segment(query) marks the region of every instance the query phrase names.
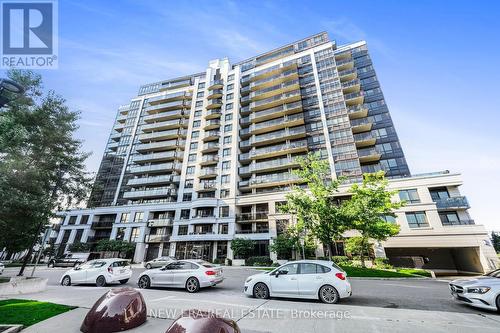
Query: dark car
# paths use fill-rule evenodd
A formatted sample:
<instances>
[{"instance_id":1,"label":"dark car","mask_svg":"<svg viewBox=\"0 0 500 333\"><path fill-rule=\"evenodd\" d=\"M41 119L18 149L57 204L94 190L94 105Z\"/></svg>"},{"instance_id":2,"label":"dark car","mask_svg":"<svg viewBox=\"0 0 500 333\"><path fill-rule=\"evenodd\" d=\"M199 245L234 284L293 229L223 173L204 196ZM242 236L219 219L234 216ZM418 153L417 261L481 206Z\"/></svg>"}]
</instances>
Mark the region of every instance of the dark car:
<instances>
[{"instance_id":1,"label":"dark car","mask_svg":"<svg viewBox=\"0 0 500 333\"><path fill-rule=\"evenodd\" d=\"M77 253L79 254L73 253L74 254L69 253L59 257L49 259L47 266L50 267L73 267L83 263L87 261L90 254L86 253Z\"/></svg>"}]
</instances>

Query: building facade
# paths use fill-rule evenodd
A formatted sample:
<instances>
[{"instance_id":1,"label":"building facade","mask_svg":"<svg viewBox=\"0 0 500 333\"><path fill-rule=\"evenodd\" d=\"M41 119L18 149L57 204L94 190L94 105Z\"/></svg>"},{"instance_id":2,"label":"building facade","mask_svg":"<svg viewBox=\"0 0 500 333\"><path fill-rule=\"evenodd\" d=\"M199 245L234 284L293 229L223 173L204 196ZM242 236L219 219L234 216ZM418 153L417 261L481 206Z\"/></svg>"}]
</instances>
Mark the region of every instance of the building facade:
<instances>
[{"instance_id":1,"label":"building facade","mask_svg":"<svg viewBox=\"0 0 500 333\"><path fill-rule=\"evenodd\" d=\"M96 179L88 209L62 212L62 224L53 239L63 253L74 242L95 243L102 239L120 239L136 243L134 261L143 261L163 255L212 259L233 258L229 243L236 237L255 239L255 255L269 255L269 244L292 220L275 209L291 186L299 181L291 172L297 166L297 157L313 152L329 161L332 177L345 176L351 183L361 180L363 173L384 170L392 187L403 190L402 197L417 195L421 201L412 203L399 212L397 221L402 227L401 235L382 244L388 256L400 260L417 260L419 258L455 256L445 251L423 255L410 251L404 243L429 249L430 243L398 241L407 237L429 241L438 233L451 239L449 246L460 247L459 237L476 244L478 261L485 271L490 264L486 245L479 244L488 238L484 227L474 225L467 212L468 204L458 191L459 175L445 174L412 177L410 173L365 43L361 42L338 46L324 32L232 65L227 58L210 61L205 72L142 86L129 104L119 108ZM440 206L442 200L460 204Z\"/></svg>"}]
</instances>

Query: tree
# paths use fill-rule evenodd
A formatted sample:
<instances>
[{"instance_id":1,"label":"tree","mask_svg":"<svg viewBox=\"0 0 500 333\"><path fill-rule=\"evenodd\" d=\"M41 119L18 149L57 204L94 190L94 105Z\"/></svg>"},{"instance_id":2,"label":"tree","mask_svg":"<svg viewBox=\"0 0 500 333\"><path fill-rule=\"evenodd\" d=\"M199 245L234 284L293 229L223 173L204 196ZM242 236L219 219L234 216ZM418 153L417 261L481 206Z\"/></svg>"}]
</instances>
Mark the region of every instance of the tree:
<instances>
[{"instance_id":1,"label":"tree","mask_svg":"<svg viewBox=\"0 0 500 333\"><path fill-rule=\"evenodd\" d=\"M118 256L125 255L123 256L128 256L132 254L135 250L135 243L119 240L113 240L103 239L98 242L96 248L97 251L103 251L118 252Z\"/></svg>"},{"instance_id":2,"label":"tree","mask_svg":"<svg viewBox=\"0 0 500 333\"><path fill-rule=\"evenodd\" d=\"M76 243L72 243L69 247L69 251L74 252L89 252L90 250L90 244L88 243L74 242Z\"/></svg>"},{"instance_id":3,"label":"tree","mask_svg":"<svg viewBox=\"0 0 500 333\"><path fill-rule=\"evenodd\" d=\"M332 179L328 161L320 159L318 155L314 154L309 154L303 158L298 158L300 168L292 172L304 183L308 184L306 189L295 185L292 192L286 195L287 202L282 208L282 212L289 213L297 217L297 226L303 237L308 231L327 247L330 255L332 255L332 243L341 238L343 233L347 228L349 224L348 216L345 213L343 205L336 201L335 196L338 191L338 187L343 181L343 179Z\"/></svg>"},{"instance_id":4,"label":"tree","mask_svg":"<svg viewBox=\"0 0 500 333\"><path fill-rule=\"evenodd\" d=\"M5 247L11 253L28 249L18 275L23 275L24 269L31 256L34 246L56 210L61 209L64 204L73 204L84 200L87 196L91 178L84 168L84 163L89 154L81 153L81 142L72 136L78 127L76 123L79 118L79 113L69 109L64 99L51 91L44 93L41 76L31 71L10 70L8 74L9 78L21 84L26 90L25 97L16 100L0 110L0 183L0 248Z\"/></svg>"},{"instance_id":5,"label":"tree","mask_svg":"<svg viewBox=\"0 0 500 333\"><path fill-rule=\"evenodd\" d=\"M244 238L236 238L231 241L231 248L233 252L234 258L236 258L243 259L248 257L252 254L253 254L255 246L255 242L252 240Z\"/></svg>"},{"instance_id":6,"label":"tree","mask_svg":"<svg viewBox=\"0 0 500 333\"><path fill-rule=\"evenodd\" d=\"M362 253L364 254L362 255L369 255L371 247L370 243L367 242L365 243L362 237L356 236L348 238L345 242L345 251L353 255L361 257Z\"/></svg>"},{"instance_id":7,"label":"tree","mask_svg":"<svg viewBox=\"0 0 500 333\"><path fill-rule=\"evenodd\" d=\"M278 259L282 259L291 260L293 256L293 251L299 249L298 242L299 244L299 237L293 235L288 232L282 234L277 236L273 241L273 242L270 246L270 250L276 253Z\"/></svg>"},{"instance_id":8,"label":"tree","mask_svg":"<svg viewBox=\"0 0 500 333\"><path fill-rule=\"evenodd\" d=\"M492 231L491 236L492 241L494 248L497 253L500 253L500 232L496 232Z\"/></svg>"},{"instance_id":9,"label":"tree","mask_svg":"<svg viewBox=\"0 0 500 333\"><path fill-rule=\"evenodd\" d=\"M401 202L392 202L391 197L398 192L386 190L388 183L384 176L384 171L376 173L368 173L363 175L363 181L361 185L355 184L349 189L352 194L351 199L346 202L346 212L350 216L351 224L351 229L359 231L361 239L359 246L363 249L367 249L370 238L379 241L386 240L388 237L397 235L399 231L399 226L395 224L388 222L383 218L386 216L395 216L393 211L404 204ZM365 267L365 251L360 251L360 258L362 267Z\"/></svg>"}]
</instances>

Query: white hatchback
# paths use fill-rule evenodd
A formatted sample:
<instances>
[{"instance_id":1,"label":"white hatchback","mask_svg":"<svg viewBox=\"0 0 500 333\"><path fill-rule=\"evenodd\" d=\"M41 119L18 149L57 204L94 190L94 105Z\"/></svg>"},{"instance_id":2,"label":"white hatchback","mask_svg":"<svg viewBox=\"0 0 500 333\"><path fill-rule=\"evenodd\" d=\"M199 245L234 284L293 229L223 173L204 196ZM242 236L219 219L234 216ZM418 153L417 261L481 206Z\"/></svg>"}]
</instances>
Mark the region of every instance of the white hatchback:
<instances>
[{"instance_id":1,"label":"white hatchback","mask_svg":"<svg viewBox=\"0 0 500 333\"><path fill-rule=\"evenodd\" d=\"M201 260L179 260L171 263L161 268L147 270L140 275L138 281L139 288L148 288L156 286L161 287L185 288L188 292L193 293L199 291L200 288L214 286L220 283L224 280L223 272L222 268Z\"/></svg>"},{"instance_id":2,"label":"white hatchback","mask_svg":"<svg viewBox=\"0 0 500 333\"><path fill-rule=\"evenodd\" d=\"M114 282L123 284L127 283L132 274L132 270L128 261L120 258L112 258L110 259L99 259L86 262L76 267L65 272L60 281L61 285L65 286L69 286L72 284L80 284L95 283L96 285L101 287Z\"/></svg>"},{"instance_id":3,"label":"white hatchback","mask_svg":"<svg viewBox=\"0 0 500 333\"><path fill-rule=\"evenodd\" d=\"M340 299L350 297L352 294L351 286L344 271L331 261L313 260L304 260L300 261L289 262L269 272L265 272L248 277L245 282L244 287L244 293L255 298L266 299L270 297L302 298L309 299L318 299L325 303L333 304L338 302Z\"/></svg>"}]
</instances>

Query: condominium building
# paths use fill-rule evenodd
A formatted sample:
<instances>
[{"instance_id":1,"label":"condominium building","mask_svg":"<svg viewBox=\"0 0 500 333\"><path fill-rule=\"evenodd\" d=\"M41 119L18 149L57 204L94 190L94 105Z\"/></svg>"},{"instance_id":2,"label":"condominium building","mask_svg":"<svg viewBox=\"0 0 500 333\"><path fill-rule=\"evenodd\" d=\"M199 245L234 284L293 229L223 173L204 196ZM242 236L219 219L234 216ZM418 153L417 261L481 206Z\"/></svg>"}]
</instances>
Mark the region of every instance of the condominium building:
<instances>
[{"instance_id":1,"label":"condominium building","mask_svg":"<svg viewBox=\"0 0 500 333\"><path fill-rule=\"evenodd\" d=\"M397 223L402 226L400 235L382 244L387 255L397 260L417 262L421 258L423 265L446 260L459 271L454 248L464 248L469 257L476 253L476 272L492 266L485 227L475 225L467 213L468 205L457 189L461 182L457 174L441 173L423 176L411 176L365 42L337 46L324 32L234 64L225 58L209 61L206 71L142 86L129 104L119 107L98 173L88 208L61 212L62 222L59 232L53 234L53 240L63 253L72 242L95 243L102 239L120 239L136 243L134 260L139 262L163 255L212 259L233 258L229 242L236 237L255 240L255 255L269 255L269 243L293 221L276 209L292 186L300 181L291 171L298 167L297 157L313 152L329 161L332 179L343 175L349 183L361 181L363 173L384 170L393 188L402 190L403 199L418 197L419 202L413 202L398 213ZM451 239L446 245L436 239ZM444 249L428 254L435 247Z\"/></svg>"}]
</instances>

